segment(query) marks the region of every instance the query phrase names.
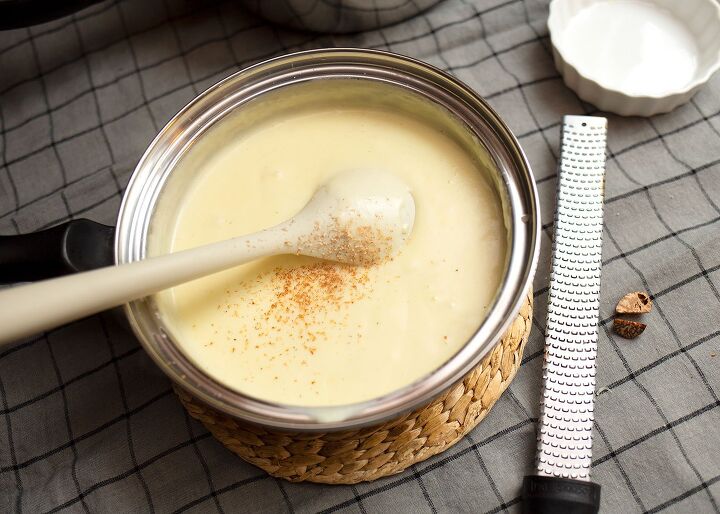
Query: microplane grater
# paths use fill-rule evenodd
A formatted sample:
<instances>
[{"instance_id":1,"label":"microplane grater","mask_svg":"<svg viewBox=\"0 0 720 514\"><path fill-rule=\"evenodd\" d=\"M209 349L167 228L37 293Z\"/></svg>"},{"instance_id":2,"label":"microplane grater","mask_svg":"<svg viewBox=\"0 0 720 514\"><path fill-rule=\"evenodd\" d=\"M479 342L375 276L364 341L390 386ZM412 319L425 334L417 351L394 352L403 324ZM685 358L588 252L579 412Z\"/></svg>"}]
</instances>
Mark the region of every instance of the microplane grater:
<instances>
[{"instance_id":1,"label":"microplane grater","mask_svg":"<svg viewBox=\"0 0 720 514\"><path fill-rule=\"evenodd\" d=\"M600 487L590 482L590 471L592 460L592 441L601 267L607 124L606 118L586 116L565 116L563 121L561 149L558 171L557 204L554 225L554 235L546 330L546 342L543 369L543 388L537 436L536 475L525 478L525 512L598 512Z\"/></svg>"}]
</instances>

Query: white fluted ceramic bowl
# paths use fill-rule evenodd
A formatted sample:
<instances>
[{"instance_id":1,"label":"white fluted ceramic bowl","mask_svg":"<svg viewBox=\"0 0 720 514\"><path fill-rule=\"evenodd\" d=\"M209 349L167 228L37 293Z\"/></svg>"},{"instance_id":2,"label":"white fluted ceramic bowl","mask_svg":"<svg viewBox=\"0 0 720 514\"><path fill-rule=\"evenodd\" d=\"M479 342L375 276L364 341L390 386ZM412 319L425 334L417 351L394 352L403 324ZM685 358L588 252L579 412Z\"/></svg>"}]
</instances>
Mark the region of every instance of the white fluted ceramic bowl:
<instances>
[{"instance_id":1,"label":"white fluted ceramic bowl","mask_svg":"<svg viewBox=\"0 0 720 514\"><path fill-rule=\"evenodd\" d=\"M720 5L714 0L552 0L548 22L556 67L566 83L582 99L605 111L627 116L635 115L644 116L667 112L690 100L720 66ZM632 59L644 53L646 59L653 59L657 62L667 58L668 70L676 69L678 55L667 55L667 49L648 46L641 34L643 27L627 31L630 15L638 15L639 9L656 9L659 15L678 24L679 32L684 28L688 37L694 41L694 56L688 50L687 59L695 59L694 70L678 83L678 76L666 76L667 87L650 74L641 73L632 80L627 75L640 72L647 63L638 58L635 70ZM570 29L572 23L577 23L577 15L593 16L584 22L592 24L586 38L578 37L577 27ZM596 16L600 2L605 10L611 2L611 17ZM626 44L620 44L617 37L623 37ZM662 25L649 30L662 31ZM644 44L645 51L634 46ZM622 21L625 12L629 16Z\"/></svg>"}]
</instances>

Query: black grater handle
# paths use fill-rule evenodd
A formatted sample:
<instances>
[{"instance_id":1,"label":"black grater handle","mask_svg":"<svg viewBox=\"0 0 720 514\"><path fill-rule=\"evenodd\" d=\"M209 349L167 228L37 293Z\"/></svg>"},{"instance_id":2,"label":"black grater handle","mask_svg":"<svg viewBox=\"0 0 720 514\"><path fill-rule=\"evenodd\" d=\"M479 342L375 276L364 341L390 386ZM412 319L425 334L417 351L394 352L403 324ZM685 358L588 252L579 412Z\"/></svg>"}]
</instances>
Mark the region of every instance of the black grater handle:
<instances>
[{"instance_id":1,"label":"black grater handle","mask_svg":"<svg viewBox=\"0 0 720 514\"><path fill-rule=\"evenodd\" d=\"M523 489L523 514L595 514L599 511L601 491L600 485L593 482L538 475L531 475L524 478Z\"/></svg>"}]
</instances>

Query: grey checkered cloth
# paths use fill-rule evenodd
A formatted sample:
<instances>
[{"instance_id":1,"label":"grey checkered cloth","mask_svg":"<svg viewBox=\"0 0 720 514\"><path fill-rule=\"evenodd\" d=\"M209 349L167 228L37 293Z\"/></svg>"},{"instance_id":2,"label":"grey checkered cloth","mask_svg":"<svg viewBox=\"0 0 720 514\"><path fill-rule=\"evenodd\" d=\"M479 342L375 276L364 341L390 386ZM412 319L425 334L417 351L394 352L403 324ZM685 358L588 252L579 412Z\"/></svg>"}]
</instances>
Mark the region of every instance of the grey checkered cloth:
<instances>
[{"instance_id":1,"label":"grey checkered cloth","mask_svg":"<svg viewBox=\"0 0 720 514\"><path fill-rule=\"evenodd\" d=\"M275 28L247 13L233 1L127 0L102 3L68 18L37 27L0 33L0 234L29 232L78 216L113 224L124 187L145 146L176 111L203 89L244 66L283 52L326 46L355 46L385 49L419 58L457 75L489 100L517 134L535 171L543 207L543 251L535 283L535 325L518 377L480 426L450 450L394 477L355 486L292 484L272 478L228 452L182 410L167 381L112 312L92 317L0 350L0 510L32 512L316 512L517 512L522 476L532 470L539 394L560 124L562 114L595 112L564 86L552 63L546 28L547 0L450 0L413 19L388 28L350 36L324 36ZM688 104L667 115L647 119L610 117L601 325L593 474L603 488L603 512L717 512L720 498L720 280L720 77L716 77ZM656 302L644 336L631 342L610 333L610 318L616 299L632 290L648 290Z\"/></svg>"}]
</instances>

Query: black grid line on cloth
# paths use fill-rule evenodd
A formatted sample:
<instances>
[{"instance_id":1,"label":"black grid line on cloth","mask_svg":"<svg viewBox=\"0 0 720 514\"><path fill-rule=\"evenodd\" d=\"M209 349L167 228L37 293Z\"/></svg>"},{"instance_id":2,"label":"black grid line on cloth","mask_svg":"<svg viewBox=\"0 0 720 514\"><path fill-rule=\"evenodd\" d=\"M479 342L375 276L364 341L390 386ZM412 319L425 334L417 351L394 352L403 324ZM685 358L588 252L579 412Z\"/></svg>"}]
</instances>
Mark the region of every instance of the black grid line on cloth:
<instances>
[{"instance_id":1,"label":"black grid line on cloth","mask_svg":"<svg viewBox=\"0 0 720 514\"><path fill-rule=\"evenodd\" d=\"M478 19L483 35L486 39L486 43L491 50L491 55L505 73L513 78L523 99L523 102L534 124L536 129L540 130L540 125L524 90L523 82L522 82L517 75L510 71L503 61L500 58L500 54L496 51L494 47L487 38L487 31L481 14ZM553 146L547 138L544 131L541 131L540 134L546 144L548 152L552 155L556 157L556 151ZM537 37L531 42L539 42L541 38ZM468 0L461 0L466 4Z\"/></svg>"},{"instance_id":2,"label":"black grid line on cloth","mask_svg":"<svg viewBox=\"0 0 720 514\"><path fill-rule=\"evenodd\" d=\"M42 95L48 114L49 129L50 131L49 135L50 141L49 146L52 150L54 156L60 170L63 187L67 182L67 172L62 162L55 140L55 127L53 117L50 113L50 105L45 77L44 75L39 79ZM35 66L39 70L41 69L37 46L34 38L30 40L30 45ZM71 209L65 196L61 195L62 201L69 217ZM8 167L8 176L13 177Z\"/></svg>"},{"instance_id":3,"label":"black grid line on cloth","mask_svg":"<svg viewBox=\"0 0 720 514\"><path fill-rule=\"evenodd\" d=\"M606 199L605 204L613 203L657 187L679 181L685 178L695 175L700 172L710 169L720 164L720 159L717 159L691 169L689 171L648 184L642 186L616 195Z\"/></svg>"},{"instance_id":4,"label":"black grid line on cloth","mask_svg":"<svg viewBox=\"0 0 720 514\"><path fill-rule=\"evenodd\" d=\"M499 502L502 511L507 512L508 503L506 503L484 461L472 436L472 433L469 433L465 436L469 442L480 468L487 479L494 494Z\"/></svg>"},{"instance_id":5,"label":"black grid line on cloth","mask_svg":"<svg viewBox=\"0 0 720 514\"><path fill-rule=\"evenodd\" d=\"M23 342L14 345L0 353L0 360L7 356L22 350L32 345L37 343L57 329L53 329L34 337L30 338Z\"/></svg>"},{"instance_id":6,"label":"black grid line on cloth","mask_svg":"<svg viewBox=\"0 0 720 514\"><path fill-rule=\"evenodd\" d=\"M493 508L489 510L485 511L485 514L494 514L498 513L502 511L507 511L508 508L521 503L521 497L516 497L506 503Z\"/></svg>"},{"instance_id":7,"label":"black grid line on cloth","mask_svg":"<svg viewBox=\"0 0 720 514\"><path fill-rule=\"evenodd\" d=\"M238 57L231 42L231 38L234 37L233 32L229 30L227 26L227 22L221 11L221 5L217 5L214 12L220 24L222 30L223 38L226 44L226 47L233 59L234 63L238 70L241 69L241 61Z\"/></svg>"},{"instance_id":8,"label":"black grid line on cloth","mask_svg":"<svg viewBox=\"0 0 720 514\"><path fill-rule=\"evenodd\" d=\"M705 280L713 294L720 308L720 295L709 275L694 247L685 240L679 234L675 233L674 238L690 251ZM718 398L714 390L710 385L705 375L702 371L697 362L690 354L685 353L685 355L701 378L706 388L716 401ZM680 339L676 331L668 320L660 305L657 305L657 311L672 334L675 341L679 348L683 348ZM673 231L658 210L656 205L649 192L645 193L657 217L668 231ZM630 265L646 284L647 282L635 265ZM697 175L693 176L699 184L700 188L704 190L701 183L697 179ZM710 201L717 212L720 212L714 202Z\"/></svg>"},{"instance_id":9,"label":"black grid line on cloth","mask_svg":"<svg viewBox=\"0 0 720 514\"><path fill-rule=\"evenodd\" d=\"M224 510L221 505L218 498L216 489L213 482L210 470L208 466L206 458L203 455L196 441L193 444L193 450L201 466L209 487L210 495L218 513L224 514ZM184 416L186 423L187 433L191 439L193 436L192 421L186 410Z\"/></svg>"},{"instance_id":10,"label":"black grid line on cloth","mask_svg":"<svg viewBox=\"0 0 720 514\"><path fill-rule=\"evenodd\" d=\"M485 9L481 11L477 11L471 16L441 24L433 27L428 21L428 26L431 27L429 31L413 35L407 38L389 40L383 35L384 45L388 48L394 46L413 42L438 33L441 31L462 25L475 19L479 16L483 14L489 13L509 5L516 4L524 0L508 0L502 3ZM379 45L371 45L367 48L379 48ZM376 32L382 32L383 28L379 28ZM427 20L426 16L421 15L421 17Z\"/></svg>"},{"instance_id":11,"label":"black grid line on cloth","mask_svg":"<svg viewBox=\"0 0 720 514\"><path fill-rule=\"evenodd\" d=\"M663 511L685 499L707 488L720 480L720 473L705 483L690 489L685 492L650 510L646 511L646 514L652 514Z\"/></svg>"},{"instance_id":12,"label":"black grid line on cloth","mask_svg":"<svg viewBox=\"0 0 720 514\"><path fill-rule=\"evenodd\" d=\"M246 485L265 480L270 480L270 476L264 473L263 473L256 476L250 477L233 483L227 486L222 487L215 492L216 497L218 497L229 492L231 492ZM200 497L172 512L175 514L179 514L200 505L201 505L213 497L209 494L205 496Z\"/></svg>"},{"instance_id":13,"label":"black grid line on cloth","mask_svg":"<svg viewBox=\"0 0 720 514\"><path fill-rule=\"evenodd\" d=\"M485 100L492 100L500 96L516 91L520 91L529 86L540 84L547 82L560 80L560 75L543 77L512 86L484 96ZM541 127L536 128L532 133L544 133Z\"/></svg>"},{"instance_id":14,"label":"black grid line on cloth","mask_svg":"<svg viewBox=\"0 0 720 514\"><path fill-rule=\"evenodd\" d=\"M427 488L422 478L422 475L418 472L416 463L410 467L410 471L412 474L412 476L418 484L421 490L424 499L430 510L433 514L437 514L437 510L432 500L432 499L428 493Z\"/></svg>"},{"instance_id":15,"label":"black grid line on cloth","mask_svg":"<svg viewBox=\"0 0 720 514\"><path fill-rule=\"evenodd\" d=\"M507 393L509 397L517 407L521 410L525 417L530 420L534 418L527 408L518 398L513 392L511 387L512 381L507 389Z\"/></svg>"},{"instance_id":16,"label":"black grid line on cloth","mask_svg":"<svg viewBox=\"0 0 720 514\"><path fill-rule=\"evenodd\" d=\"M626 376L611 383L606 386L611 390L631 380L681 354L684 354L691 350L720 336L720 330L719 330L702 337L682 347L677 350L664 355L664 356L634 371Z\"/></svg>"},{"instance_id":17,"label":"black grid line on cloth","mask_svg":"<svg viewBox=\"0 0 720 514\"><path fill-rule=\"evenodd\" d=\"M702 116L698 119L662 133L656 130L658 132L658 136L662 136L666 137L678 134L688 129L696 126L702 123L707 123L712 126L709 122L710 119L715 118L720 114L720 110L714 112L709 115L705 115L697 109ZM615 152L613 156L618 157L624 154L653 142L658 141L659 137L656 136L636 142ZM651 117L647 121L652 122Z\"/></svg>"},{"instance_id":18,"label":"black grid line on cloth","mask_svg":"<svg viewBox=\"0 0 720 514\"><path fill-rule=\"evenodd\" d=\"M26 203L13 208L8 211L0 213L0 220L16 213L20 210L38 203L52 197L66 188L79 183L85 180L93 177L103 172L107 172L111 170L111 166L103 166L81 177L70 180L64 185L56 188Z\"/></svg>"},{"instance_id":19,"label":"black grid line on cloth","mask_svg":"<svg viewBox=\"0 0 720 514\"><path fill-rule=\"evenodd\" d=\"M5 419L5 427L7 432L7 436L9 451L11 462L11 468L13 472L17 489L15 497L15 511L20 512L21 510L23 489L22 479L20 471L17 467L17 458L15 446L11 419L9 415L4 415ZM2 398L2 404L4 409L8 408L7 395L2 377L0 374L0 394Z\"/></svg>"},{"instance_id":20,"label":"black grid line on cloth","mask_svg":"<svg viewBox=\"0 0 720 514\"><path fill-rule=\"evenodd\" d=\"M119 7L117 9L119 18L129 47L133 65L134 67L134 74L137 75L140 87L140 91L143 102L142 105L145 109L152 123L155 133L159 130L160 126L154 114L150 108L148 97L139 67L134 41L130 36L130 32L124 14ZM190 83L192 79L189 75Z\"/></svg>"},{"instance_id":21,"label":"black grid line on cloth","mask_svg":"<svg viewBox=\"0 0 720 514\"><path fill-rule=\"evenodd\" d=\"M432 38L433 43L436 50L436 54L442 62L442 69L447 70L450 66L443 54L441 46L439 42L437 31L433 27L429 20L425 15L421 17L427 26L429 30L430 37ZM432 508L434 513L434 505Z\"/></svg>"},{"instance_id":22,"label":"black grid line on cloth","mask_svg":"<svg viewBox=\"0 0 720 514\"><path fill-rule=\"evenodd\" d=\"M89 59L92 52L87 49L87 44L83 36L78 23L81 19L76 15L72 15L71 20L79 45L80 55L75 62L81 62L90 88L82 89L79 93L60 103L54 106L54 110L68 106L86 94L91 93L94 101L95 113L98 121L102 122L102 117L100 107L100 102L97 92L99 88L109 86L112 82L105 84L97 84L91 71L91 65ZM107 150L111 156L113 166L116 162L112 152L112 147L108 140L104 125L100 127ZM120 10L116 3L115 9ZM32 120L32 117L27 120Z\"/></svg>"},{"instance_id":23,"label":"black grid line on cloth","mask_svg":"<svg viewBox=\"0 0 720 514\"><path fill-rule=\"evenodd\" d=\"M123 360L124 359L133 355L140 351L139 346L111 358L111 359L100 364L70 379L65 380L57 386L29 399L12 406L5 407L0 411L0 415L5 415L31 405L52 395L66 389L71 385L110 366Z\"/></svg>"},{"instance_id":24,"label":"black grid line on cloth","mask_svg":"<svg viewBox=\"0 0 720 514\"><path fill-rule=\"evenodd\" d=\"M704 112L698 105L694 97L690 101L690 103L697 111L701 116L702 121L706 123L709 128L720 138L720 131L709 121L715 117L717 113L712 113L708 115L704 113Z\"/></svg>"},{"instance_id":25,"label":"black grid line on cloth","mask_svg":"<svg viewBox=\"0 0 720 514\"><path fill-rule=\"evenodd\" d=\"M658 139L671 157L675 161L683 166L687 170L692 171L693 167L678 157L673 149L668 144L667 139L667 134L662 134L657 128L652 119L649 119L648 122L650 126L656 134ZM705 199L718 214L720 214L720 208L709 195L695 173L693 176ZM705 116L701 112L702 118L700 119L711 128L720 141L720 133L716 130ZM671 230L669 226L667 230Z\"/></svg>"},{"instance_id":26,"label":"black grid line on cloth","mask_svg":"<svg viewBox=\"0 0 720 514\"><path fill-rule=\"evenodd\" d=\"M149 407L158 401L172 394L172 390L168 389L159 393L140 405L126 412L79 436L77 436L65 443L39 455L37 455L22 462L16 462L10 466L0 467L0 474L25 468L37 462L41 461L62 451L69 448L72 444L76 444L91 437Z\"/></svg>"},{"instance_id":27,"label":"black grid line on cloth","mask_svg":"<svg viewBox=\"0 0 720 514\"><path fill-rule=\"evenodd\" d=\"M600 437L605 445L610 451L610 455L612 456L612 460L622 477L635 502L643 512L646 508L638 494L636 489L633 484L626 471L618 459L618 454L613 450L612 445L602 428L597 422L593 422L593 427Z\"/></svg>"},{"instance_id":28,"label":"black grid line on cloth","mask_svg":"<svg viewBox=\"0 0 720 514\"><path fill-rule=\"evenodd\" d=\"M2 168L0 171L4 170L10 184L15 208L16 210L20 203L17 188L11 177L9 170L5 165L7 158L6 159L7 147L7 137L5 128L6 126L2 103L0 103L0 123L2 126L2 132L0 132L0 136L2 137L2 151L0 155L2 159Z\"/></svg>"},{"instance_id":29,"label":"black grid line on cloth","mask_svg":"<svg viewBox=\"0 0 720 514\"><path fill-rule=\"evenodd\" d=\"M666 135L662 134L657 128L652 119L649 119L648 122L651 127L656 133L659 140L673 160L680 164L687 170L692 171L693 167L678 157L671 147L667 143ZM710 196L696 174L692 174L695 181L707 202L717 214L720 214L720 208L717 204ZM703 114L702 121L704 122L711 128L720 141L720 134L711 124ZM694 252L694 250L687 242L678 237L678 238L683 244ZM720 302L720 298L715 290L715 295ZM671 231L672 229L666 225L667 230ZM694 257L698 259L697 254L694 253Z\"/></svg>"},{"instance_id":30,"label":"black grid line on cloth","mask_svg":"<svg viewBox=\"0 0 720 514\"><path fill-rule=\"evenodd\" d=\"M523 41L519 42L497 51L488 55L466 63L451 66L450 69L454 72L465 69L474 67L487 61L496 58L497 56L512 52L525 46L545 40L549 36L536 36L536 37ZM506 90L503 90L483 96L486 98L491 95L499 95L512 90L518 89L523 86L519 84ZM541 129L539 128L533 131L533 133L537 133Z\"/></svg>"},{"instance_id":31,"label":"black grid line on cloth","mask_svg":"<svg viewBox=\"0 0 720 514\"><path fill-rule=\"evenodd\" d=\"M551 45L550 42L550 37L548 33L547 25L543 24L546 32L541 32L536 29L530 16L530 11L529 13L527 2L523 0L522 5L525 21L528 27L530 27L531 31L536 34L541 41L540 41L544 48L546 53L551 59L553 58Z\"/></svg>"},{"instance_id":32,"label":"black grid line on cloth","mask_svg":"<svg viewBox=\"0 0 720 514\"><path fill-rule=\"evenodd\" d=\"M199 93L198 89L193 81L189 65L187 61L187 51L183 47L179 34L176 21L175 19L170 19L170 8L167 0L163 0L163 5L165 9L168 21L172 29L174 39L177 46L181 51L180 56L182 60L184 69L190 81L190 86L195 96ZM227 36L223 33L223 37L227 40ZM142 77L139 73L141 82L143 81ZM220 509L219 504L218 505L218 509Z\"/></svg>"},{"instance_id":33,"label":"black grid line on cloth","mask_svg":"<svg viewBox=\"0 0 720 514\"><path fill-rule=\"evenodd\" d=\"M593 467L597 466L638 445L662 433L672 429L696 418L720 406L720 402L716 401L683 416L651 431L629 442L601 457L596 459L592 463Z\"/></svg>"},{"instance_id":34,"label":"black grid line on cloth","mask_svg":"<svg viewBox=\"0 0 720 514\"><path fill-rule=\"evenodd\" d=\"M720 221L720 216L709 220L677 230L672 230L668 233L653 240L636 247L630 250L626 250L618 254L603 261L603 265L609 264L617 260L628 257L634 254L652 247L657 244L685 233L712 225Z\"/></svg>"},{"instance_id":35,"label":"black grid line on cloth","mask_svg":"<svg viewBox=\"0 0 720 514\"><path fill-rule=\"evenodd\" d=\"M80 209L75 210L72 217L75 218L93 210L97 207L103 205L113 198L120 197L122 193L121 191L116 191ZM44 230L70 218L69 216L65 217L62 217L45 223L36 228L38 230Z\"/></svg>"},{"instance_id":36,"label":"black grid line on cloth","mask_svg":"<svg viewBox=\"0 0 720 514\"><path fill-rule=\"evenodd\" d=\"M354 484L350 486L351 490L356 501L356 505L357 505L361 513L362 514L367 514L367 509L366 509L362 500L359 496L359 493L357 488Z\"/></svg>"},{"instance_id":37,"label":"black grid line on cloth","mask_svg":"<svg viewBox=\"0 0 720 514\"><path fill-rule=\"evenodd\" d=\"M101 314L99 318L102 332L107 346L113 360L113 366L117 385L120 395L123 412L126 415L125 420L125 430L131 463L141 485L147 504L149 512L155 513L155 506L151 496L149 487L139 467L135 449L132 428L130 421L129 410L126 389L122 377L114 346L112 343L105 321Z\"/></svg>"},{"instance_id":38,"label":"black grid line on cloth","mask_svg":"<svg viewBox=\"0 0 720 514\"><path fill-rule=\"evenodd\" d=\"M700 110L701 118L684 124L669 130L660 134L667 137L681 133L706 121L716 132L716 130L709 121L720 115L720 109L708 115L704 115ZM652 143L659 140L659 136L654 136L634 143L615 151L608 150L608 154L610 158L616 158L624 154ZM520 140L525 139L533 135L552 129L560 127L563 122L554 122L544 126L521 133L515 135ZM540 41L534 38L533 39L519 43L498 52L498 56L525 45ZM519 86L513 86L507 89L483 95L486 99L519 89ZM605 114L595 109L585 109L585 115ZM537 182L540 184L554 178L555 174L545 177L537 178ZM555 77L547 77L543 79L537 79L538 83L546 80L559 79L559 74ZM451 71L456 71L463 68L462 64L461 66L452 66ZM481 59L478 64L487 60L492 56L488 56Z\"/></svg>"},{"instance_id":39,"label":"black grid line on cloth","mask_svg":"<svg viewBox=\"0 0 720 514\"><path fill-rule=\"evenodd\" d=\"M692 470L699 481L702 482L702 477L696 466L689 457L687 452L676 432L670 426L669 431L675 442L682 456ZM632 381L651 403L666 425L670 422L663 410L647 388L638 381L636 377L632 377ZM610 333L607 324L602 325L610 342L611 346L627 371L632 373L632 369L619 347L616 341ZM670 331L679 347L682 346L676 333L667 319L662 310L660 302L655 301L655 311L659 313L661 318ZM629 259L624 259L628 266L637 274L646 290L651 290L645 276ZM619 248L618 244L609 228L605 226L605 233L612 244ZM710 490L706 488L707 495L714 509L718 510L717 504ZM694 365L704 379L704 376L694 360L689 354L684 353ZM712 397L717 401L717 397L710 387ZM707 276L707 272L703 269L701 276ZM707 380L704 380L706 387L709 387Z\"/></svg>"},{"instance_id":40,"label":"black grid line on cloth","mask_svg":"<svg viewBox=\"0 0 720 514\"><path fill-rule=\"evenodd\" d=\"M146 468L157 461L171 454L180 449L191 445L196 441L202 440L210 437L210 433L206 433L179 444L152 457L135 466L131 469L108 479L103 480L94 484L86 489L82 494L84 498L99 489L120 481L138 473L138 471ZM62 504L55 507L49 512L57 512L67 508L75 504L80 500L80 496L68 500Z\"/></svg>"},{"instance_id":41,"label":"black grid line on cloth","mask_svg":"<svg viewBox=\"0 0 720 514\"><path fill-rule=\"evenodd\" d=\"M292 514L294 514L294 508L286 490L283 484L281 479L273 477L273 481L277 486L282 496L284 502L288 510Z\"/></svg>"},{"instance_id":42,"label":"black grid line on cloth","mask_svg":"<svg viewBox=\"0 0 720 514\"><path fill-rule=\"evenodd\" d=\"M77 469L78 453L75 443L70 443L70 449L72 453L72 458L70 470L71 477L84 512L89 513L90 511L82 493L77 474ZM74 441L74 436L71 423L67 397L64 389L60 392L62 400L67 436L70 441ZM46 339L46 343L52 362L53 368L59 385L63 383L62 375L54 352L49 340Z\"/></svg>"},{"instance_id":43,"label":"black grid line on cloth","mask_svg":"<svg viewBox=\"0 0 720 514\"><path fill-rule=\"evenodd\" d=\"M111 163L109 170L111 176L115 184L116 188L115 194L120 195L123 189L112 168L116 165L116 158L114 154L112 146L110 143L106 128L102 121L100 103L90 66L88 55L78 23L77 15L72 15L72 24L76 33L81 51L83 55L82 61L86 76L92 90L93 102L95 114L100 124L99 130L102 135L106 150L110 157ZM86 179L89 175L85 175L79 180ZM107 165L101 169L108 169ZM65 188L68 185L66 181Z\"/></svg>"}]
</instances>

